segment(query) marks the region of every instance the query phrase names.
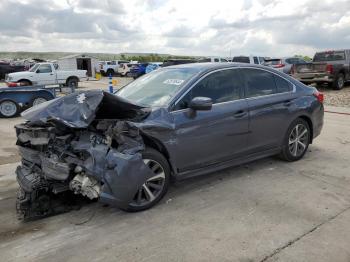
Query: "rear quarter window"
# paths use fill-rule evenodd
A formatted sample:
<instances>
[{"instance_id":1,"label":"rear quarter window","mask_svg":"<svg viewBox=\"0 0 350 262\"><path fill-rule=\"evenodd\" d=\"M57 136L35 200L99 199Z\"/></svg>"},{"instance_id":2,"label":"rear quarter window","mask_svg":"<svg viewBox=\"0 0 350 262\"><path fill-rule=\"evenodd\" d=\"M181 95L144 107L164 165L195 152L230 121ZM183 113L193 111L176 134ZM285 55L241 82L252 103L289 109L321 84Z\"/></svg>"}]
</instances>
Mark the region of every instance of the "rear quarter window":
<instances>
[{"instance_id":1,"label":"rear quarter window","mask_svg":"<svg viewBox=\"0 0 350 262\"><path fill-rule=\"evenodd\" d=\"M277 89L277 93L291 92L293 89L293 84L279 76L273 74Z\"/></svg>"}]
</instances>

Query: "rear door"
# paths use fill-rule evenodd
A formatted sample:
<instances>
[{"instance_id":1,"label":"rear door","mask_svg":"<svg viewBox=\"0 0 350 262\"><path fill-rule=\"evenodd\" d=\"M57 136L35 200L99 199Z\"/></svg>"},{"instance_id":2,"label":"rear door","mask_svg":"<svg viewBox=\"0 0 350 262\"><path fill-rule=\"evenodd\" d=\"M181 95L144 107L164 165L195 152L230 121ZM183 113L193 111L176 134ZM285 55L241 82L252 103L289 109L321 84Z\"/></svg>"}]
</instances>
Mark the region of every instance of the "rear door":
<instances>
[{"instance_id":1,"label":"rear door","mask_svg":"<svg viewBox=\"0 0 350 262\"><path fill-rule=\"evenodd\" d=\"M290 122L291 121L289 112L293 108L294 102L294 98L293 93L294 87L292 83L278 75L262 69L252 68L241 69L245 85L245 96L247 100L250 120L248 142L249 153L253 153L263 151L275 148L281 145L284 136Z\"/></svg>"},{"instance_id":2,"label":"rear door","mask_svg":"<svg viewBox=\"0 0 350 262\"><path fill-rule=\"evenodd\" d=\"M173 115L176 127L176 151L181 153L174 154L176 164L180 171L187 171L204 167L234 158L238 155L243 155L247 145L248 121L247 101L243 97L243 89L239 71L238 69L223 69L209 74L203 78L188 91L182 98L177 101ZM212 109L208 111L197 111L195 117L189 117L187 107L189 103L195 97L208 97L212 99L213 105Z\"/></svg>"},{"instance_id":3,"label":"rear door","mask_svg":"<svg viewBox=\"0 0 350 262\"><path fill-rule=\"evenodd\" d=\"M36 81L33 82L37 82L40 84L46 85L49 84L55 84L56 82L56 75L51 65L52 64L41 64L36 71L36 77L35 75Z\"/></svg>"}]
</instances>

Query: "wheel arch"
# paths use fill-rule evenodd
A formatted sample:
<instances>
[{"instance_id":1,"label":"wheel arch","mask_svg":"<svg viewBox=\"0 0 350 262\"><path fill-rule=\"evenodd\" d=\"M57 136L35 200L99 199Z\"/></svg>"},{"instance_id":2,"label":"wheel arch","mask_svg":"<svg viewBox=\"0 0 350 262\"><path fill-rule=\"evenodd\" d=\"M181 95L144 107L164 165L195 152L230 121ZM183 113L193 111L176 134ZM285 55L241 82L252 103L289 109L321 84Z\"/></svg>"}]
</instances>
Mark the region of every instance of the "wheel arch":
<instances>
[{"instance_id":1,"label":"wheel arch","mask_svg":"<svg viewBox=\"0 0 350 262\"><path fill-rule=\"evenodd\" d=\"M78 83L80 81L79 78L79 77L72 75L74 76L69 76L66 81L67 86L70 79L76 79Z\"/></svg>"},{"instance_id":2,"label":"wheel arch","mask_svg":"<svg viewBox=\"0 0 350 262\"><path fill-rule=\"evenodd\" d=\"M312 144L313 138L313 123L310 117L306 115L301 115L297 118L300 118L307 122L309 126L310 130L310 144Z\"/></svg>"},{"instance_id":3,"label":"wheel arch","mask_svg":"<svg viewBox=\"0 0 350 262\"><path fill-rule=\"evenodd\" d=\"M345 70L344 68L343 68L341 68L338 73L339 74L343 74L345 78L346 75Z\"/></svg>"},{"instance_id":4,"label":"wheel arch","mask_svg":"<svg viewBox=\"0 0 350 262\"><path fill-rule=\"evenodd\" d=\"M22 81L26 81L30 83L30 85L33 85L32 81L28 79L23 78L23 79L18 80L17 83L20 83Z\"/></svg>"},{"instance_id":5,"label":"wheel arch","mask_svg":"<svg viewBox=\"0 0 350 262\"><path fill-rule=\"evenodd\" d=\"M141 135L144 141L145 145L154 149L161 153L166 159L168 163L171 170L172 175L176 174L175 169L171 161L170 160L170 156L168 151L162 142L155 138L147 135L143 133Z\"/></svg>"}]
</instances>

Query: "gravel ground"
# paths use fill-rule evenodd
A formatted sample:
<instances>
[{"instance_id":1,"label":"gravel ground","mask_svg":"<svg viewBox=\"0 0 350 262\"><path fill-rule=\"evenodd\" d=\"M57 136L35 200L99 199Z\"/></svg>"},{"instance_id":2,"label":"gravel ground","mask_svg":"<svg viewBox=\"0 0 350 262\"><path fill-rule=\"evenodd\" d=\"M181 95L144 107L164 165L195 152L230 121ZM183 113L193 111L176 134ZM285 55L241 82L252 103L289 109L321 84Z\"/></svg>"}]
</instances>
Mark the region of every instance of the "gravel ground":
<instances>
[{"instance_id":1,"label":"gravel ground","mask_svg":"<svg viewBox=\"0 0 350 262\"><path fill-rule=\"evenodd\" d=\"M341 107L350 107L350 83L346 83L348 84L341 90L337 91L330 88L326 86L317 86L318 90L324 93L325 97L325 99L324 104L327 105Z\"/></svg>"}]
</instances>

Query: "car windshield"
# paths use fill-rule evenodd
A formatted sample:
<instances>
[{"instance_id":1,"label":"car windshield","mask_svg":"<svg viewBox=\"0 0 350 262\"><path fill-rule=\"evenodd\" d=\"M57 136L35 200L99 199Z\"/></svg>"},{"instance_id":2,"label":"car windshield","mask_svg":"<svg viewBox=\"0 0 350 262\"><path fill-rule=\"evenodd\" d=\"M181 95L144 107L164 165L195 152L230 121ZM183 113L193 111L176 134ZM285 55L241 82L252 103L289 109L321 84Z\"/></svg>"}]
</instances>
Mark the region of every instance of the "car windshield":
<instances>
[{"instance_id":1,"label":"car windshield","mask_svg":"<svg viewBox=\"0 0 350 262\"><path fill-rule=\"evenodd\" d=\"M40 65L41 64L36 64L30 68L29 71L31 72L35 72Z\"/></svg>"},{"instance_id":2,"label":"car windshield","mask_svg":"<svg viewBox=\"0 0 350 262\"><path fill-rule=\"evenodd\" d=\"M314 62L331 61L345 60L345 52L343 51L328 51L330 52L326 52L316 53L313 60Z\"/></svg>"},{"instance_id":3,"label":"car windshield","mask_svg":"<svg viewBox=\"0 0 350 262\"><path fill-rule=\"evenodd\" d=\"M141 77L123 88L116 94L123 98L125 98L133 102L141 105L158 107L167 105L176 93L194 76L199 72L199 69L189 68L175 68L173 69L166 69L154 71Z\"/></svg>"}]
</instances>

